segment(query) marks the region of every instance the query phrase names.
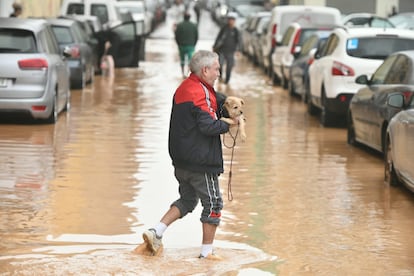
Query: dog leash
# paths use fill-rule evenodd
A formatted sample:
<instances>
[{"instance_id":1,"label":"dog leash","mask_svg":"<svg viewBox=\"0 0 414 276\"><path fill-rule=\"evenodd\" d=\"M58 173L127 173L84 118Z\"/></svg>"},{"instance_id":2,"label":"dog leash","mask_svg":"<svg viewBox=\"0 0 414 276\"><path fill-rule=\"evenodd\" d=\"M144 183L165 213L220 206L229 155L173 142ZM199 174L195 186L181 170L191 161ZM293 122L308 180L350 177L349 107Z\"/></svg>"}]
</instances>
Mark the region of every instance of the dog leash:
<instances>
[{"instance_id":1,"label":"dog leash","mask_svg":"<svg viewBox=\"0 0 414 276\"><path fill-rule=\"evenodd\" d=\"M230 136L233 140L233 142L231 146L226 145L225 140L225 134L223 134L223 143L226 148L232 149L231 155L230 166L228 184L228 200L231 201L233 200L233 196L231 188L232 172L232 167L234 154L234 150L236 145L236 139L238 135L239 129L239 125L237 128L236 135L235 133L234 137L230 131L228 132Z\"/></svg>"}]
</instances>

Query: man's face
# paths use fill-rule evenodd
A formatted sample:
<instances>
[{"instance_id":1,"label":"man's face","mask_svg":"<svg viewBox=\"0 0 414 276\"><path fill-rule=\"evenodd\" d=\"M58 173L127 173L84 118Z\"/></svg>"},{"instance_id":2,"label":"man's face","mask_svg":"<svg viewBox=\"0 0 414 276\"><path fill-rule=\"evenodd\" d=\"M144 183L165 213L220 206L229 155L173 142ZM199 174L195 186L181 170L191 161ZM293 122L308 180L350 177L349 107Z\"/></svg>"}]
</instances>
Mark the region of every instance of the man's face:
<instances>
[{"instance_id":1,"label":"man's face","mask_svg":"<svg viewBox=\"0 0 414 276\"><path fill-rule=\"evenodd\" d=\"M203 79L203 80L209 84L209 85L214 86L214 83L220 75L220 70L219 72L220 66L218 59L216 59L214 63L210 66L208 67L204 67L202 71Z\"/></svg>"}]
</instances>

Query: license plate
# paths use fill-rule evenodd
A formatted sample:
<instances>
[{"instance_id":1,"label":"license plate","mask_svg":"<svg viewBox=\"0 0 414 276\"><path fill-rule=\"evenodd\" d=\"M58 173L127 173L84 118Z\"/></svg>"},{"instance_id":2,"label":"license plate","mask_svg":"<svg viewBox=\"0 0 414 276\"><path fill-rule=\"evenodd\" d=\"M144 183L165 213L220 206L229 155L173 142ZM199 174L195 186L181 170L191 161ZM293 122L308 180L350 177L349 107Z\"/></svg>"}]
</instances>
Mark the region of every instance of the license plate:
<instances>
[{"instance_id":1,"label":"license plate","mask_svg":"<svg viewBox=\"0 0 414 276\"><path fill-rule=\"evenodd\" d=\"M0 78L0 87L7 87L9 83L9 79L4 78Z\"/></svg>"}]
</instances>

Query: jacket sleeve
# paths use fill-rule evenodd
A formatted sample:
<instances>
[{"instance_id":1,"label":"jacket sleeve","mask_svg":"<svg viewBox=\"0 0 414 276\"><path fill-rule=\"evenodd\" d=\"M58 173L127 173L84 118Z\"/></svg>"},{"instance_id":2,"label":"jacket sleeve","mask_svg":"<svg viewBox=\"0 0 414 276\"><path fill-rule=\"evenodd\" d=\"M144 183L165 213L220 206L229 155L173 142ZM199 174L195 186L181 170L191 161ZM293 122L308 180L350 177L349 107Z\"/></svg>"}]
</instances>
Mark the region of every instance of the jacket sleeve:
<instances>
[{"instance_id":1,"label":"jacket sleeve","mask_svg":"<svg viewBox=\"0 0 414 276\"><path fill-rule=\"evenodd\" d=\"M223 121L222 121L218 119L213 119L210 114L194 106L195 110L195 114L198 127L201 133L202 133L207 136L215 136L228 132L229 128L229 125Z\"/></svg>"}]
</instances>

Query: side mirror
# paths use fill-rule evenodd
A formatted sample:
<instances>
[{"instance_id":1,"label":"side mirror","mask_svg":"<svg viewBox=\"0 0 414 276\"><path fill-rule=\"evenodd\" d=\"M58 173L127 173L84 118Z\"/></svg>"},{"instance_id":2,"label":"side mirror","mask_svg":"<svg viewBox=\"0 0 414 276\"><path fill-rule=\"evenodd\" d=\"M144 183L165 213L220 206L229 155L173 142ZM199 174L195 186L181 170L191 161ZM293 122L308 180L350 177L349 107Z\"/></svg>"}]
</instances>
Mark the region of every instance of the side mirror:
<instances>
[{"instance_id":1,"label":"side mirror","mask_svg":"<svg viewBox=\"0 0 414 276\"><path fill-rule=\"evenodd\" d=\"M362 75L358 76L355 80L355 82L358 84L364 85L368 85L370 84L370 80L369 82L367 75Z\"/></svg>"},{"instance_id":2,"label":"side mirror","mask_svg":"<svg viewBox=\"0 0 414 276\"><path fill-rule=\"evenodd\" d=\"M72 56L72 48L68 46L66 46L63 50L63 57L68 58Z\"/></svg>"},{"instance_id":3,"label":"side mirror","mask_svg":"<svg viewBox=\"0 0 414 276\"><path fill-rule=\"evenodd\" d=\"M387 105L388 105L395 108L403 108L404 106L404 96L401 94L393 94L389 96L387 100Z\"/></svg>"}]
</instances>

